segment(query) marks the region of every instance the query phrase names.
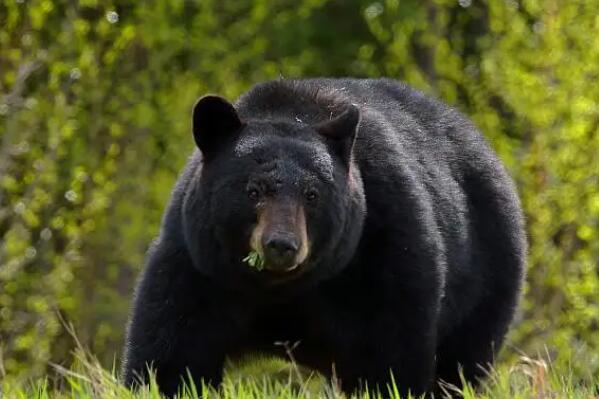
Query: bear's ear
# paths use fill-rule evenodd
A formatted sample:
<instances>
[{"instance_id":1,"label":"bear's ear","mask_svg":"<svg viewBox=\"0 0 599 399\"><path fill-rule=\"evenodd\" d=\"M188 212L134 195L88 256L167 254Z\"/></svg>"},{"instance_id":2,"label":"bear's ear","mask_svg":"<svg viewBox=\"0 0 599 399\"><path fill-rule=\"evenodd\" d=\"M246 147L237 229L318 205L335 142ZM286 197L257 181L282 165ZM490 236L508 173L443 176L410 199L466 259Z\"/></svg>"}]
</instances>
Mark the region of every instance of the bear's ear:
<instances>
[{"instance_id":1,"label":"bear's ear","mask_svg":"<svg viewBox=\"0 0 599 399\"><path fill-rule=\"evenodd\" d=\"M360 121L360 110L356 105L351 104L339 115L332 119L318 123L315 127L315 130L326 138L330 148L348 165L351 157L351 153Z\"/></svg>"},{"instance_id":2,"label":"bear's ear","mask_svg":"<svg viewBox=\"0 0 599 399\"><path fill-rule=\"evenodd\" d=\"M208 95L199 99L193 107L192 120L192 129L195 142L198 147L201 151L204 159L210 159L220 147L224 143L230 139L243 125L233 105L223 98L215 95Z\"/></svg>"}]
</instances>

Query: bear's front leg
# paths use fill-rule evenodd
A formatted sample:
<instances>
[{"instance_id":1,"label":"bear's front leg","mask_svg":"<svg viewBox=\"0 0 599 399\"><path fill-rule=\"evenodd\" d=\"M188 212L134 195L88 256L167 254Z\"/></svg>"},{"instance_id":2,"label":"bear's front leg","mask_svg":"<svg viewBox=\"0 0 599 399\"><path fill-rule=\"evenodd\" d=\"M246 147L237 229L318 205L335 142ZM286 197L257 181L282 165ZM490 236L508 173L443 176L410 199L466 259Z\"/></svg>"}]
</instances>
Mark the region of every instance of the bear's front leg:
<instances>
[{"instance_id":1,"label":"bear's front leg","mask_svg":"<svg viewBox=\"0 0 599 399\"><path fill-rule=\"evenodd\" d=\"M359 289L364 298L357 304L351 305L361 315L359 320L342 323L347 326L341 334L345 339L337 340L343 344L337 354L337 371L344 391L349 393L368 384L368 390L380 390L385 396L392 376L398 390L402 395L418 395L431 392L435 377L435 358L440 302L442 296L444 280L444 269L442 260L434 245L422 246L410 245L404 234L397 234L388 240L393 245L371 245L372 251L364 258L369 260L362 265L362 276L342 297L348 298ZM356 331L348 340L347 331ZM353 309L347 309L347 299L345 314L351 314Z\"/></svg>"},{"instance_id":2,"label":"bear's front leg","mask_svg":"<svg viewBox=\"0 0 599 399\"><path fill-rule=\"evenodd\" d=\"M419 395L430 391L434 380L435 360L435 339L433 326L423 320L410 321L397 313L390 311L378 312L374 317L365 321L367 325L362 336L356 340L342 353L338 353L336 357L336 372L342 388L348 395L360 390L380 391L386 397L389 393L389 388L394 381L401 396L406 398L408 394Z\"/></svg>"},{"instance_id":3,"label":"bear's front leg","mask_svg":"<svg viewBox=\"0 0 599 399\"><path fill-rule=\"evenodd\" d=\"M170 308L160 315L160 311L149 315L135 314L128 335L123 373L124 381L128 386L148 382L148 367L156 373L156 381L161 392L171 397L191 378L196 387L200 388L202 381L215 387L219 385L222 379L224 359L231 344L229 333L232 330L216 317L212 318L209 310L198 308L198 315L191 315L185 312L179 312L174 308Z\"/></svg>"},{"instance_id":4,"label":"bear's front leg","mask_svg":"<svg viewBox=\"0 0 599 399\"><path fill-rule=\"evenodd\" d=\"M200 390L202 382L216 388L221 384L225 356L227 348L227 344L219 334L224 334L215 322L194 320L183 323L183 327L175 341L169 346L170 352L169 357L155 364L157 382L161 392L172 397L184 383L189 384L191 379L194 385Z\"/></svg>"},{"instance_id":5,"label":"bear's front leg","mask_svg":"<svg viewBox=\"0 0 599 399\"><path fill-rule=\"evenodd\" d=\"M124 380L127 385L139 384L148 382L148 367L156 372L156 381L161 392L168 396L173 396L185 383L189 384L190 376L195 386L199 388L203 382L215 386L221 383L223 366L225 356L226 344L215 329L215 324L204 321L192 320L177 322L173 326L150 324L139 324L140 330L130 332L124 369Z\"/></svg>"},{"instance_id":6,"label":"bear's front leg","mask_svg":"<svg viewBox=\"0 0 599 399\"><path fill-rule=\"evenodd\" d=\"M158 245L151 254L147 267L136 291L134 307L127 334L124 358L122 370L124 382L127 386L148 383L148 367L155 371L157 383L161 392L172 397L190 377L198 388L203 382L216 386L221 382L224 359L235 340L234 334L240 330L228 317L225 301L219 301L219 293L193 269L182 252L168 249Z\"/></svg>"}]
</instances>

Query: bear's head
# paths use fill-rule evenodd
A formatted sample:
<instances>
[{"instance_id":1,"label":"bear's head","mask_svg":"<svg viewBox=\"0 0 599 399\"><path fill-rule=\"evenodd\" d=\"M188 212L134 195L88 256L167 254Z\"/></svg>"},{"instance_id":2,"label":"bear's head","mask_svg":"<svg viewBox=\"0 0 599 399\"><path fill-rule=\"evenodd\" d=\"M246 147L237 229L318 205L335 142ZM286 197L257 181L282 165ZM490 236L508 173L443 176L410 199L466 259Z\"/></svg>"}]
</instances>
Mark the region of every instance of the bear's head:
<instances>
[{"instance_id":1,"label":"bear's head","mask_svg":"<svg viewBox=\"0 0 599 399\"><path fill-rule=\"evenodd\" d=\"M292 282L314 283L330 277L346 266L355 252L361 234L365 213L365 202L360 174L352 158L352 153L361 113L356 105L346 104L338 114L312 124L282 119L242 119L232 104L217 96L205 96L198 101L193 110L192 127L194 139L202 157L202 165L187 185L183 207L183 223L186 244L195 266L202 272L230 285L246 287L284 287ZM248 264L248 254L258 258L259 266Z\"/></svg>"}]
</instances>

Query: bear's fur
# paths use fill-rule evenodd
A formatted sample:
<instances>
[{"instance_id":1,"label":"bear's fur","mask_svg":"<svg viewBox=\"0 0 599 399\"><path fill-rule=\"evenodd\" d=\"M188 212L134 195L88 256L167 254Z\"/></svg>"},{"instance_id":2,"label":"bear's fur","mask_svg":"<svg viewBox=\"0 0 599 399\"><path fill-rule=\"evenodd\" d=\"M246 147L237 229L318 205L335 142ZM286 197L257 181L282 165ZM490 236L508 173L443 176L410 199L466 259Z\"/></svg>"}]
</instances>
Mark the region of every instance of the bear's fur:
<instances>
[{"instance_id":1,"label":"bear's fur","mask_svg":"<svg viewBox=\"0 0 599 399\"><path fill-rule=\"evenodd\" d=\"M249 352L286 353L275 341L299 342L293 353L297 362L331 376L332 368L346 393L365 386L385 391L392 372L401 394L433 392L439 379L459 385L458 364L467 380L476 381L499 349L517 307L524 272L526 245L522 214L514 186L500 162L476 128L455 110L401 83L386 79L312 79L271 81L254 87L233 105L220 97L206 96L196 104L193 114L193 132L197 148L174 188L159 235L149 250L146 267L137 287L132 315L127 334L123 370L126 384L146 381L148 364L156 370L159 388L171 395L187 376L214 384L221 382L224 359ZM243 260L253 249L267 261L260 271Z\"/></svg>"}]
</instances>

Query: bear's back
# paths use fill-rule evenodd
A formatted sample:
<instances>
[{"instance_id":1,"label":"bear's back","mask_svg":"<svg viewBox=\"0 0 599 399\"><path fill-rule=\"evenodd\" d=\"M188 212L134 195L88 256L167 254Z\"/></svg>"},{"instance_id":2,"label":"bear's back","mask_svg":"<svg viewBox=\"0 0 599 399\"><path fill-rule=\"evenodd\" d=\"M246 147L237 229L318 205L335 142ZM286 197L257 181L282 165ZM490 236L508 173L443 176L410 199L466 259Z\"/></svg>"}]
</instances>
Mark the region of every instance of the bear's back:
<instances>
[{"instance_id":1,"label":"bear's back","mask_svg":"<svg viewBox=\"0 0 599 399\"><path fill-rule=\"evenodd\" d=\"M236 106L241 116L247 118L284 119L294 122L315 123L340 111L347 102L357 104L361 110L361 121L355 149L356 161L377 156L377 142L387 146L386 152L394 149L400 152L397 156L410 155L404 161L446 168L453 168L452 173L457 176L463 170L482 166L494 169L498 161L482 136L468 119L452 108L401 82L390 79L316 78L300 80L277 80L256 85L238 100Z\"/></svg>"}]
</instances>

